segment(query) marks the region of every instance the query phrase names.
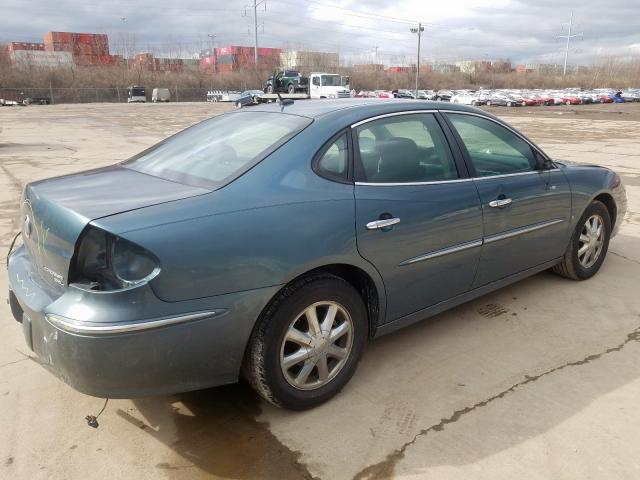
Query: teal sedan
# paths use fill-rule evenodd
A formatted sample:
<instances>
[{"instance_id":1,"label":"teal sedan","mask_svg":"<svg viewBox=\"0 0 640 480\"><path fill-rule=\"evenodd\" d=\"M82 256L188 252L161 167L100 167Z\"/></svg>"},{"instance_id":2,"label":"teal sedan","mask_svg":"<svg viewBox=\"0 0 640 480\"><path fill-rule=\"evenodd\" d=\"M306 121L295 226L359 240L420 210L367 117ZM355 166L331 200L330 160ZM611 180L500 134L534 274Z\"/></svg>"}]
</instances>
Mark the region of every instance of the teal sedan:
<instances>
[{"instance_id":1,"label":"teal sedan","mask_svg":"<svg viewBox=\"0 0 640 480\"><path fill-rule=\"evenodd\" d=\"M203 121L117 165L27 184L22 199L22 236L8 258L11 309L29 345L46 368L73 387L90 395L123 398L175 393L232 383L243 375L267 401L289 409L306 409L323 403L340 391L355 371L366 342L547 269L572 280L585 280L598 273L626 210L625 191L618 174L604 167L555 161L522 134L494 116L475 108L438 102L357 99L290 102L240 109Z\"/></svg>"}]
</instances>

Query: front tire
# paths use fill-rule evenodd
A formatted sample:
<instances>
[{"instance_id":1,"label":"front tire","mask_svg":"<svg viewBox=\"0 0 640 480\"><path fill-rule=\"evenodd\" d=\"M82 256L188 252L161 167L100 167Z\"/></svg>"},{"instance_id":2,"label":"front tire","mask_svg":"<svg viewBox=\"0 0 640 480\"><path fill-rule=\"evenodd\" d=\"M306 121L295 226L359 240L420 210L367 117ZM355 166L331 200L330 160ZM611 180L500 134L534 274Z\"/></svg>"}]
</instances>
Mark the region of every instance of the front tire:
<instances>
[{"instance_id":1,"label":"front tire","mask_svg":"<svg viewBox=\"0 0 640 480\"><path fill-rule=\"evenodd\" d=\"M341 390L354 373L361 355L367 331L367 312L361 297L354 287L341 278L327 274L319 274L303 278L284 288L271 303L258 321L250 339L243 366L243 374L256 391L266 400L275 405L294 410L302 410L314 407L328 400Z\"/></svg>"},{"instance_id":2,"label":"front tire","mask_svg":"<svg viewBox=\"0 0 640 480\"><path fill-rule=\"evenodd\" d=\"M572 236L571 240L561 262L552 269L555 274L574 280L585 280L595 275L599 270L607 254L611 231L611 221L609 213L604 204L599 201L593 201L587 208L581 217Z\"/></svg>"},{"instance_id":3,"label":"front tire","mask_svg":"<svg viewBox=\"0 0 640 480\"><path fill-rule=\"evenodd\" d=\"M294 94L295 92L295 88L293 84L289 84L287 90L289 94Z\"/></svg>"}]
</instances>

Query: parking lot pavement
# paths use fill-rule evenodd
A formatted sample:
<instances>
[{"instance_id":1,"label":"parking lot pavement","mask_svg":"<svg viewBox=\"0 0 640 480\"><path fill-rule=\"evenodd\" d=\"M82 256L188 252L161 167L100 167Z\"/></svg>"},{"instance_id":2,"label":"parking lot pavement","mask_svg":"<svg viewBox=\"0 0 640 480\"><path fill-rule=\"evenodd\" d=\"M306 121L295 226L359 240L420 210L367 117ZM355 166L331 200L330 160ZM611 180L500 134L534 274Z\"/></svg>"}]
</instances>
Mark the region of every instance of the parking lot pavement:
<instances>
[{"instance_id":1,"label":"parking lot pavement","mask_svg":"<svg viewBox=\"0 0 640 480\"><path fill-rule=\"evenodd\" d=\"M295 414L265 405L243 384L168 397L109 401L96 430L86 426L85 415L98 413L104 401L77 393L46 372L33 357L3 300L0 310L0 478L247 478L281 479L313 477L327 479L372 478L574 479L579 478L637 479L640 475L640 416L637 405L640 394L640 178L640 105L623 105L592 115L576 106L570 109L492 110L520 128L554 157L613 166L622 174L627 190L630 211L599 275L581 284L543 273L369 344L355 377L334 400L314 410ZM28 181L113 163L194 122L229 107L216 104L119 105L98 104L1 109L0 164L0 256L4 256L18 224L17 212L20 190ZM0 274L0 297L6 298L7 274Z\"/></svg>"}]
</instances>

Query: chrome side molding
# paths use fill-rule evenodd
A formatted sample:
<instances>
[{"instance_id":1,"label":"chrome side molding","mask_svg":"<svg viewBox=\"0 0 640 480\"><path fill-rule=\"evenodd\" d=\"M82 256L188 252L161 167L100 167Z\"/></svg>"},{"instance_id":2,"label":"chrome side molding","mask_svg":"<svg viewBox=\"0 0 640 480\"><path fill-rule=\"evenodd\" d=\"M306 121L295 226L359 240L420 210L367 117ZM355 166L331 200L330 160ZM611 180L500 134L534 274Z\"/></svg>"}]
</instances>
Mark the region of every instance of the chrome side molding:
<instances>
[{"instance_id":1,"label":"chrome side molding","mask_svg":"<svg viewBox=\"0 0 640 480\"><path fill-rule=\"evenodd\" d=\"M479 239L468 242L466 242L441 249L430 252L420 256L408 259L400 263L399 266L407 265L435 258L457 252L481 246L483 243L482 239Z\"/></svg>"},{"instance_id":2,"label":"chrome side molding","mask_svg":"<svg viewBox=\"0 0 640 480\"><path fill-rule=\"evenodd\" d=\"M404 266L427 260L473 248L479 247L485 244L494 242L528 233L558 224L567 221L564 219L555 219L515 229L498 234L491 235L483 238L465 242L429 252L419 256L402 261L398 266Z\"/></svg>"},{"instance_id":3,"label":"chrome side molding","mask_svg":"<svg viewBox=\"0 0 640 480\"><path fill-rule=\"evenodd\" d=\"M514 237L520 235L528 233L564 222L564 219L553 219L555 220L546 221L515 229L498 234L491 235L484 238L484 243L490 243Z\"/></svg>"}]
</instances>

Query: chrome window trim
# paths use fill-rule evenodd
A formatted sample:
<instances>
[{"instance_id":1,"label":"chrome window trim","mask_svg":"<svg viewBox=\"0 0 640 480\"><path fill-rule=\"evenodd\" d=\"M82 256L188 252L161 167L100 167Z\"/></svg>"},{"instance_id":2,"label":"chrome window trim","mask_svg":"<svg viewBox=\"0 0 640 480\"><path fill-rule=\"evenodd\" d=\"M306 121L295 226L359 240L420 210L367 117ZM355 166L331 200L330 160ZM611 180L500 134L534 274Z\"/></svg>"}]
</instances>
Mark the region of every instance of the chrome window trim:
<instances>
[{"instance_id":1,"label":"chrome window trim","mask_svg":"<svg viewBox=\"0 0 640 480\"><path fill-rule=\"evenodd\" d=\"M381 119L396 116L430 113L445 113L461 114L479 117L490 121L505 128L527 143L535 151L547 158L549 158L540 148L513 128L495 119L485 115L461 110L437 109L423 109L416 110L396 112L384 114L362 120L351 125L350 128L354 129L359 126ZM559 167L547 170L535 170L524 172L520 172L487 176L480 176L448 180L424 182L388 183L359 182L355 182L355 186L413 186L463 182L467 181L499 178L548 172L559 171Z\"/></svg>"},{"instance_id":2,"label":"chrome window trim","mask_svg":"<svg viewBox=\"0 0 640 480\"><path fill-rule=\"evenodd\" d=\"M403 261L397 266L404 266L431 259L477 247L487 244L521 235L535 231L561 223L565 222L565 219L553 219L555 220L546 221L524 227L519 228L498 234L491 235L483 238L457 244L451 246L436 250Z\"/></svg>"},{"instance_id":3,"label":"chrome window trim","mask_svg":"<svg viewBox=\"0 0 640 480\"><path fill-rule=\"evenodd\" d=\"M114 334L127 333L151 329L193 321L204 319L210 317L219 316L227 311L225 310L212 310L163 318L134 322L128 322L104 324L94 323L82 323L54 314L46 314L45 319L54 327L71 333L82 334Z\"/></svg>"},{"instance_id":4,"label":"chrome window trim","mask_svg":"<svg viewBox=\"0 0 640 480\"><path fill-rule=\"evenodd\" d=\"M469 182L474 180L471 178L465 178L461 179L457 179L436 181L418 182L381 183L363 182L355 182L355 186L369 186L382 187L405 186L413 186L430 185L445 184L456 183Z\"/></svg>"},{"instance_id":5,"label":"chrome window trim","mask_svg":"<svg viewBox=\"0 0 640 480\"><path fill-rule=\"evenodd\" d=\"M483 245L483 240L481 239L471 241L462 243L440 249L415 257L405 260L398 265L400 266L404 266L450 254L473 248L478 247Z\"/></svg>"},{"instance_id":6,"label":"chrome window trim","mask_svg":"<svg viewBox=\"0 0 640 480\"><path fill-rule=\"evenodd\" d=\"M502 174L489 176L475 177L471 178L476 181L481 181L485 179L490 179L506 177L526 175L537 174L541 174L554 171L559 171L559 169L556 168L548 170L536 170L524 172L519 172L508 174Z\"/></svg>"},{"instance_id":7,"label":"chrome window trim","mask_svg":"<svg viewBox=\"0 0 640 480\"><path fill-rule=\"evenodd\" d=\"M548 227L561 223L565 222L565 219L556 219L552 220L541 222L524 227L517 228L509 231L484 237L484 243L491 243L502 240L514 237L520 235L528 233Z\"/></svg>"},{"instance_id":8,"label":"chrome window trim","mask_svg":"<svg viewBox=\"0 0 640 480\"><path fill-rule=\"evenodd\" d=\"M352 129L353 129L364 124L380 119L385 118L396 116L409 115L413 114L436 113L441 110L435 109L423 109L419 110L415 110L396 112L384 114L379 115L362 120L350 125Z\"/></svg>"}]
</instances>

